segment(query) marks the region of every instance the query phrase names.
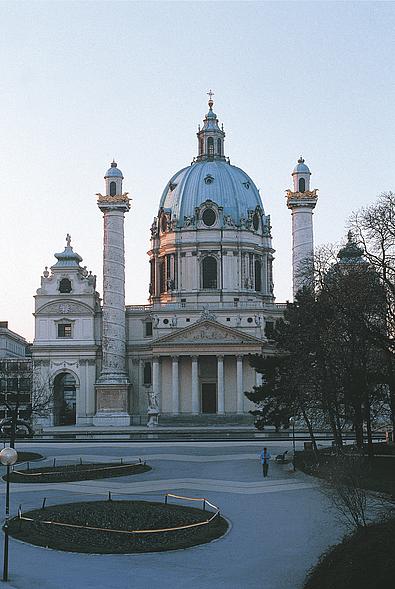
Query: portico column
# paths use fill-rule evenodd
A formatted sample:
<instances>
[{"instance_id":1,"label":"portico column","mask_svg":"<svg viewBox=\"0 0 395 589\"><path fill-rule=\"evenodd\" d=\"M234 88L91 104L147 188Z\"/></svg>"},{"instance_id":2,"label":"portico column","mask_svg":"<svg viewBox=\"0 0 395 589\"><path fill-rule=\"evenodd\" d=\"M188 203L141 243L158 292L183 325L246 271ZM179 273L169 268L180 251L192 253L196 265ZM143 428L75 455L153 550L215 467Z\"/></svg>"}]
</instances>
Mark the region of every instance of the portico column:
<instances>
[{"instance_id":1,"label":"portico column","mask_svg":"<svg viewBox=\"0 0 395 589\"><path fill-rule=\"evenodd\" d=\"M243 356L239 355L236 358L236 371L237 393L237 414L243 413L244 398L243 395Z\"/></svg>"},{"instance_id":2,"label":"portico column","mask_svg":"<svg viewBox=\"0 0 395 589\"><path fill-rule=\"evenodd\" d=\"M217 414L224 414L225 410L224 384L224 356L217 356L217 377L218 395L218 399Z\"/></svg>"},{"instance_id":3,"label":"portico column","mask_svg":"<svg viewBox=\"0 0 395 589\"><path fill-rule=\"evenodd\" d=\"M200 411L199 394L198 369L198 356L192 356L191 386L192 394L192 414L198 415Z\"/></svg>"},{"instance_id":4,"label":"portico column","mask_svg":"<svg viewBox=\"0 0 395 589\"><path fill-rule=\"evenodd\" d=\"M255 372L255 386L258 387L262 385L262 374L256 371Z\"/></svg>"},{"instance_id":5,"label":"portico column","mask_svg":"<svg viewBox=\"0 0 395 589\"><path fill-rule=\"evenodd\" d=\"M179 360L178 356L173 356L172 359L172 411L173 415L179 415Z\"/></svg>"},{"instance_id":6,"label":"portico column","mask_svg":"<svg viewBox=\"0 0 395 589\"><path fill-rule=\"evenodd\" d=\"M161 395L160 384L159 357L155 356L152 360L152 389L157 398L159 408L161 408Z\"/></svg>"}]
</instances>

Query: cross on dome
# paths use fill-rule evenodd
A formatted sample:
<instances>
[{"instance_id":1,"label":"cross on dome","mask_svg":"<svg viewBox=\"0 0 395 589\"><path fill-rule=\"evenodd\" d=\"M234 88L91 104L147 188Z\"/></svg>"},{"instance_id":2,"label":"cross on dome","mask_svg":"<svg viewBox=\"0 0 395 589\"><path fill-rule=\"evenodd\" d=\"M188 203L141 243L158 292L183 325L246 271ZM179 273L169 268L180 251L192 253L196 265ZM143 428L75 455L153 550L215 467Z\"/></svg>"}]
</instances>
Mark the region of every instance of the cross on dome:
<instances>
[{"instance_id":1,"label":"cross on dome","mask_svg":"<svg viewBox=\"0 0 395 589\"><path fill-rule=\"evenodd\" d=\"M208 93L207 94L209 97L208 105L210 109L211 111L214 103L212 99L212 96L214 96L214 94L211 89L210 89Z\"/></svg>"}]
</instances>

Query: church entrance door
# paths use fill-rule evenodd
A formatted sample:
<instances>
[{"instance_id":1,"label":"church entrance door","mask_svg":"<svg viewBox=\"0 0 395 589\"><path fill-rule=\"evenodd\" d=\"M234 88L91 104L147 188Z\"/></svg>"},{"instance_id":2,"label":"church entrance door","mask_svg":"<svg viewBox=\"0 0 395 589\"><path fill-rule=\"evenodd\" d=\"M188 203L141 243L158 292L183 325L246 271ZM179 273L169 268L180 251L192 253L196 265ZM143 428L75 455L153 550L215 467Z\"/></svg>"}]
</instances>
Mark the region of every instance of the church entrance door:
<instances>
[{"instance_id":1,"label":"church entrance door","mask_svg":"<svg viewBox=\"0 0 395 589\"><path fill-rule=\"evenodd\" d=\"M70 374L64 373L59 375L55 378L54 385L54 421L55 425L74 425L76 422L76 383L75 378Z\"/></svg>"},{"instance_id":2,"label":"church entrance door","mask_svg":"<svg viewBox=\"0 0 395 589\"><path fill-rule=\"evenodd\" d=\"M202 383L202 413L206 413L213 414L217 413L217 396L216 383L211 382L209 383Z\"/></svg>"}]
</instances>

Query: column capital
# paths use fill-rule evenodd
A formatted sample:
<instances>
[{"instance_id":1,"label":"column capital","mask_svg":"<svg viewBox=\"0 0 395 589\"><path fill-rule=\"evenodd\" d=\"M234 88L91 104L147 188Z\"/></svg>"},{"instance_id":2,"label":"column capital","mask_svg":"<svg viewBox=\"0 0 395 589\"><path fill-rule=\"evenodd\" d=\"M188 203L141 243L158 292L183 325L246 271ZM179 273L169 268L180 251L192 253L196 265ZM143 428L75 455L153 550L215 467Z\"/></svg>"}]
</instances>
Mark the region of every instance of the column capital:
<instances>
[{"instance_id":1,"label":"column capital","mask_svg":"<svg viewBox=\"0 0 395 589\"><path fill-rule=\"evenodd\" d=\"M222 354L218 355L217 354L217 358L218 360L223 362L224 359L224 355Z\"/></svg>"},{"instance_id":2,"label":"column capital","mask_svg":"<svg viewBox=\"0 0 395 589\"><path fill-rule=\"evenodd\" d=\"M191 358L193 362L197 362L199 357L198 355L191 355Z\"/></svg>"},{"instance_id":3,"label":"column capital","mask_svg":"<svg viewBox=\"0 0 395 589\"><path fill-rule=\"evenodd\" d=\"M171 358L172 358L172 362L178 362L179 360L179 355L172 355Z\"/></svg>"}]
</instances>

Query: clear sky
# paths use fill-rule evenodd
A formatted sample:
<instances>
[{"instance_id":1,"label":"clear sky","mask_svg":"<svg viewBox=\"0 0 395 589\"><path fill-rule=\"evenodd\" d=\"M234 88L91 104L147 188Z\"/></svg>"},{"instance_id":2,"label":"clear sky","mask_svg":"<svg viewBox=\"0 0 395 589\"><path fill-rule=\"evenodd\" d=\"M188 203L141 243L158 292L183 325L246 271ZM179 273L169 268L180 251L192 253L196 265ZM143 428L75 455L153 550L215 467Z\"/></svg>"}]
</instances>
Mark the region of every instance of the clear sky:
<instances>
[{"instance_id":1,"label":"clear sky","mask_svg":"<svg viewBox=\"0 0 395 589\"><path fill-rule=\"evenodd\" d=\"M389 2L70 2L0 2L0 68L0 148L1 207L0 222L0 320L9 320L9 327L32 340L34 297L44 267L55 263L54 253L64 250L66 233L71 233L73 247L84 259L83 263L98 276L98 288L101 293L102 217L97 207L95 193L104 191L104 174L114 156L125 177L124 188L133 196L132 209L126 216L126 304L147 303L149 230L165 185L177 170L189 164L196 151L196 129L207 110L207 90L214 89L215 110L226 130L226 152L232 163L244 169L260 188L266 214L271 214L275 250L275 293L279 303L291 297L291 222L283 194L291 184L291 171L302 153L312 172L311 186L319 188L319 199L314 217L316 245L343 240L346 220L351 211L372 202L381 191L395 190L394 144L395 140L395 3Z\"/></svg>"}]
</instances>

